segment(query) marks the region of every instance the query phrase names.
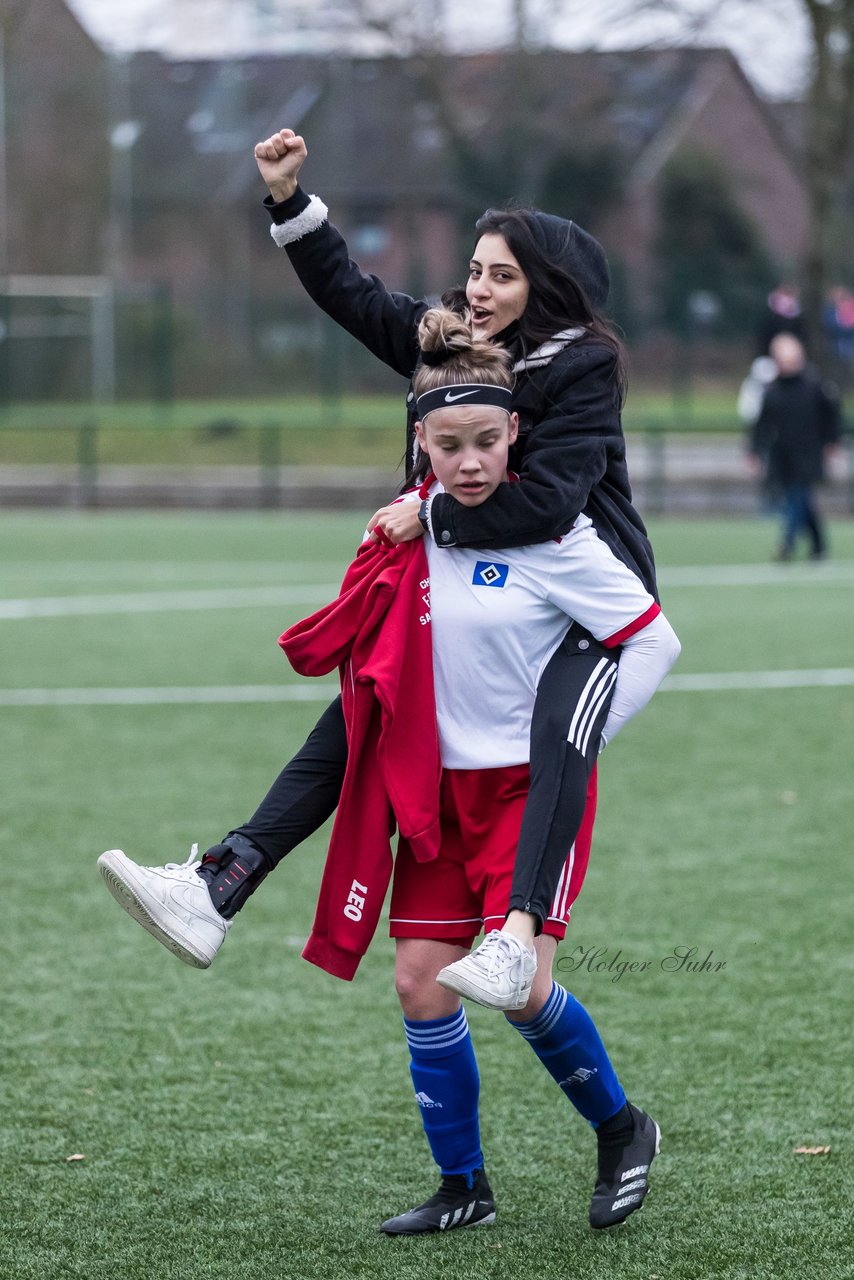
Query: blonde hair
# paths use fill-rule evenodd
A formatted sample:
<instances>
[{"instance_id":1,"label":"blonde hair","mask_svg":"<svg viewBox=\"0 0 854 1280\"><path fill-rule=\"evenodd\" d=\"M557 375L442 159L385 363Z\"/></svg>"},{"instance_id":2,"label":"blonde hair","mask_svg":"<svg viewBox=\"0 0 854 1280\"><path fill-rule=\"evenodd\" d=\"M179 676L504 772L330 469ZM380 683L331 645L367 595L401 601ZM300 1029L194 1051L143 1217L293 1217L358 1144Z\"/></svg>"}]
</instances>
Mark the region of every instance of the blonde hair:
<instances>
[{"instance_id":1,"label":"blonde hair","mask_svg":"<svg viewBox=\"0 0 854 1280\"><path fill-rule=\"evenodd\" d=\"M413 390L416 397L439 387L469 383L477 383L512 389L514 383L509 352L502 346L493 344L489 340L473 336L467 320L455 312L444 308L432 308L423 315L418 328L418 338L423 360L414 377Z\"/></svg>"}]
</instances>

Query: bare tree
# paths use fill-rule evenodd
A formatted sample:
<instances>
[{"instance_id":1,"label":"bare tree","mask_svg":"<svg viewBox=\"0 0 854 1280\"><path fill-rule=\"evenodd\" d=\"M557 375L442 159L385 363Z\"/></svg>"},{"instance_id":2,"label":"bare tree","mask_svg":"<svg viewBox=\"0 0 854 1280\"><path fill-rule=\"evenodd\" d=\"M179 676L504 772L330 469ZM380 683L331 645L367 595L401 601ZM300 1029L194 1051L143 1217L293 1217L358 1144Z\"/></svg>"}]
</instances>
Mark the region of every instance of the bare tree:
<instances>
[{"instance_id":1,"label":"bare tree","mask_svg":"<svg viewBox=\"0 0 854 1280\"><path fill-rule=\"evenodd\" d=\"M594 46L607 35L611 44L624 32L626 45L708 43L712 29L719 31L725 21L736 31L747 17L763 16L785 26L795 4L803 15L810 45L807 72L804 176L811 210L809 240L802 265L805 302L812 332L820 334L822 301L827 291L833 260L831 233L850 174L854 129L854 0L599 0L591 26L589 0L505 0L504 6L482 5L485 43L495 45L497 24L501 24L503 47L512 54L506 99L508 116L524 130L526 101L533 80L528 55L553 43L553 34L584 19ZM256 12L271 28L318 40L318 48L415 56L422 62L422 85L433 101L447 137L464 153L466 148L448 86L443 59L451 50L451 12L446 0L254 0Z\"/></svg>"},{"instance_id":2,"label":"bare tree","mask_svg":"<svg viewBox=\"0 0 854 1280\"><path fill-rule=\"evenodd\" d=\"M835 211L848 176L854 139L854 0L801 0L808 14L812 38L812 61L808 101L809 108L806 144L806 170L811 209L811 231L804 267L805 301L811 331L821 333L821 307L829 284L830 238Z\"/></svg>"},{"instance_id":3,"label":"bare tree","mask_svg":"<svg viewBox=\"0 0 854 1280\"><path fill-rule=\"evenodd\" d=\"M289 34L313 42L319 51L408 56L418 53L440 52L444 47L446 27L444 0L304 0L254 0L254 12L274 40L286 38Z\"/></svg>"},{"instance_id":4,"label":"bare tree","mask_svg":"<svg viewBox=\"0 0 854 1280\"><path fill-rule=\"evenodd\" d=\"M837 213L851 175L852 147L854 143L854 0L654 0L604 0L603 7L612 30L643 19L671 21L669 39L691 44L708 38L710 27L727 17L734 23L758 12L777 18L782 24L791 19L793 2L805 16L810 45L807 70L804 174L810 207L810 231L802 267L805 307L810 329L820 344L822 303L828 289L833 259L831 239Z\"/></svg>"},{"instance_id":5,"label":"bare tree","mask_svg":"<svg viewBox=\"0 0 854 1280\"><path fill-rule=\"evenodd\" d=\"M410 56L422 99L431 106L434 119L448 143L458 175L461 219L468 228L474 208L478 213L495 189L495 171L501 172L506 192L534 201L556 163L554 134L536 124L533 103L540 86L536 52L550 45L554 26L573 12L579 0L505 0L502 5L477 3L471 6L472 27L465 27L459 6L453 14L448 0L254 0L255 9L274 39L287 27L296 39L313 39L318 49L357 54ZM472 143L454 84L453 54L461 43L468 48L472 40L486 47L500 47L505 55L505 88L500 116L487 139Z\"/></svg>"},{"instance_id":6,"label":"bare tree","mask_svg":"<svg viewBox=\"0 0 854 1280\"><path fill-rule=\"evenodd\" d=\"M550 45L555 24L573 15L579 0L504 0L499 5L492 0L482 0L470 6L470 15L461 15L462 6L455 6L448 0L253 0L253 8L260 22L278 38L290 33L316 38L318 48L353 53L371 52L404 56L449 53L454 45L454 33L460 30L466 16L471 17L473 25L467 31L466 44L532 51Z\"/></svg>"}]
</instances>

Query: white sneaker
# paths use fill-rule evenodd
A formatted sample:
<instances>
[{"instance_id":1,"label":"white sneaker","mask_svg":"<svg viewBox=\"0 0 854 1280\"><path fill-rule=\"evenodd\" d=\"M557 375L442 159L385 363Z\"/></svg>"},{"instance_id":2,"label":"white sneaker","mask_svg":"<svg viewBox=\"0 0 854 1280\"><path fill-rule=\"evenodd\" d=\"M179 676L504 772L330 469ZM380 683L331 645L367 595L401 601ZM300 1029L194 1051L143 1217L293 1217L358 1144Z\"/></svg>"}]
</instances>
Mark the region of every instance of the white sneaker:
<instances>
[{"instance_id":1,"label":"white sneaker","mask_svg":"<svg viewBox=\"0 0 854 1280\"><path fill-rule=\"evenodd\" d=\"M441 970L435 981L442 986L487 1007L502 1010L512 1010L524 1007L529 997L537 967L536 953L511 935L493 929L473 952Z\"/></svg>"},{"instance_id":2,"label":"white sneaker","mask_svg":"<svg viewBox=\"0 0 854 1280\"><path fill-rule=\"evenodd\" d=\"M219 915L212 903L207 885L198 875L198 845L194 844L187 862L154 867L139 866L118 849L108 850L98 858L98 865L109 891L130 916L187 965L203 969L209 967L233 922Z\"/></svg>"}]
</instances>

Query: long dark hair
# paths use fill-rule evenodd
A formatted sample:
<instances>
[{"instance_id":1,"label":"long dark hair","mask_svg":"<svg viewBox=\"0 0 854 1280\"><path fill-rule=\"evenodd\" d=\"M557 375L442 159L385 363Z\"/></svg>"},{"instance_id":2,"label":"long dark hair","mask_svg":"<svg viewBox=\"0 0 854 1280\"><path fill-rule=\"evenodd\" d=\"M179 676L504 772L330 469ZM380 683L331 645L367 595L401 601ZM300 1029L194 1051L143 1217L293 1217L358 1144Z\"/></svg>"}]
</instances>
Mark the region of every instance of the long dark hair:
<instances>
[{"instance_id":1,"label":"long dark hair","mask_svg":"<svg viewBox=\"0 0 854 1280\"><path fill-rule=\"evenodd\" d=\"M562 263L547 253L531 230L536 223L537 210L518 208L486 211L474 226L478 237L488 234L501 235L517 260L529 284L529 295L525 310L517 323L516 340L522 356L528 354L562 330L569 328L582 328L585 332L578 342L596 340L612 350L616 358L615 379L621 404L625 396L626 383L625 360L623 346L612 324L592 306L582 284ZM442 297L444 302L458 299L458 293Z\"/></svg>"}]
</instances>

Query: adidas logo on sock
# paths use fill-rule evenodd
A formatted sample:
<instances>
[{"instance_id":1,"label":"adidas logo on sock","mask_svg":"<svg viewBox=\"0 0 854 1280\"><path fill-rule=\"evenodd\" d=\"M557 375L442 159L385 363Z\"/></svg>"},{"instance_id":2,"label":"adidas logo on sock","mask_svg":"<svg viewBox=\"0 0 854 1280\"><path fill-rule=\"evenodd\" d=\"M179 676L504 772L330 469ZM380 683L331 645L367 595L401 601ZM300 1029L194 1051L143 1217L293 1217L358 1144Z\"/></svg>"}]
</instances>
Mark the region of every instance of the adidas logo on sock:
<instances>
[{"instance_id":1,"label":"adidas logo on sock","mask_svg":"<svg viewBox=\"0 0 854 1280\"><path fill-rule=\"evenodd\" d=\"M560 1087L565 1088L571 1087L576 1084L581 1084L585 1083L593 1077L598 1072L597 1068L591 1069L580 1067L573 1072L567 1079L561 1082Z\"/></svg>"},{"instance_id":2,"label":"adidas logo on sock","mask_svg":"<svg viewBox=\"0 0 854 1280\"><path fill-rule=\"evenodd\" d=\"M432 1099L424 1092L417 1092L415 1096L418 1104L421 1108L427 1109L436 1107L441 1109L443 1104Z\"/></svg>"}]
</instances>

